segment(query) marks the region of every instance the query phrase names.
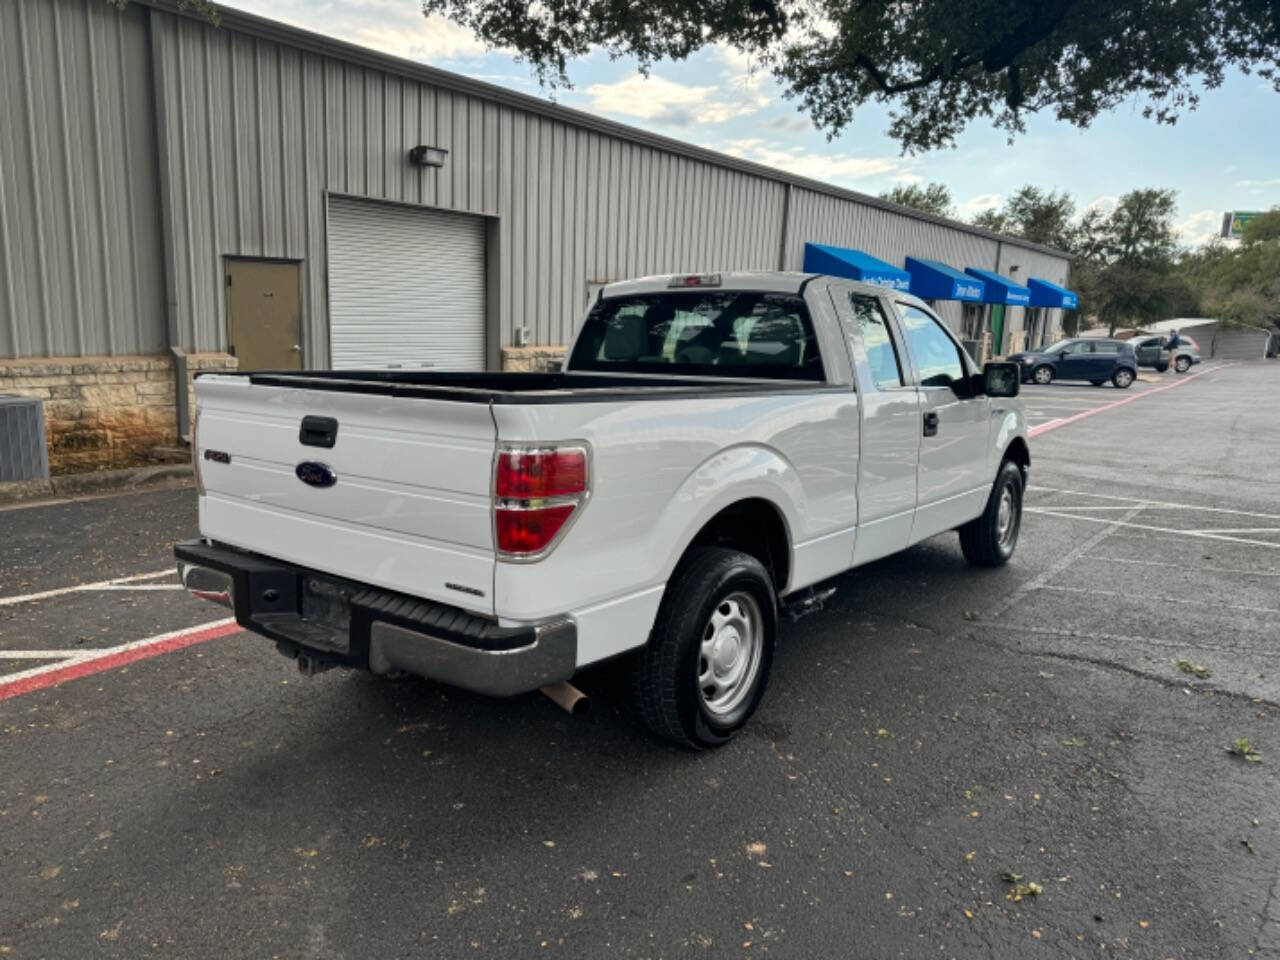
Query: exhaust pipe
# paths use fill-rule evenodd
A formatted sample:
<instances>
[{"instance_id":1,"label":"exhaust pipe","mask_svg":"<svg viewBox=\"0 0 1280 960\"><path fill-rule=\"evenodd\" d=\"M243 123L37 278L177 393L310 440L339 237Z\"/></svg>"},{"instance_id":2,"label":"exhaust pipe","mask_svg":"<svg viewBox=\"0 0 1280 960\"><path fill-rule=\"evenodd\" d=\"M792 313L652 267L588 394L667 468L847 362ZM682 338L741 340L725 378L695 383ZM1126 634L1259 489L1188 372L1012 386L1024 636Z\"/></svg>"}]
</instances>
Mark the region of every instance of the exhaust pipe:
<instances>
[{"instance_id":1,"label":"exhaust pipe","mask_svg":"<svg viewBox=\"0 0 1280 960\"><path fill-rule=\"evenodd\" d=\"M589 696L566 681L560 681L540 688L540 691L568 713L575 716L585 716L591 710L591 704Z\"/></svg>"}]
</instances>

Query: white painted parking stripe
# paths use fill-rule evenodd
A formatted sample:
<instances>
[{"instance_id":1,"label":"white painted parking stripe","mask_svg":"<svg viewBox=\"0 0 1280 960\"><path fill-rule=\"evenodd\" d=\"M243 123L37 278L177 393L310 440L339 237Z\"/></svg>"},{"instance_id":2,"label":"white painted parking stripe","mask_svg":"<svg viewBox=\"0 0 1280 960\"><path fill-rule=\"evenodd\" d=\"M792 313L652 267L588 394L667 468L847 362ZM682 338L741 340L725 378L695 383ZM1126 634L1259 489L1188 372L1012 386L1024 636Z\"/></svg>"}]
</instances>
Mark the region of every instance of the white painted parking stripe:
<instances>
[{"instance_id":1,"label":"white painted parking stripe","mask_svg":"<svg viewBox=\"0 0 1280 960\"><path fill-rule=\"evenodd\" d=\"M179 590L183 589L181 584L175 583L173 584L110 584L93 588L94 592L107 591L158 591Z\"/></svg>"},{"instance_id":2,"label":"white painted parking stripe","mask_svg":"<svg viewBox=\"0 0 1280 960\"><path fill-rule=\"evenodd\" d=\"M1163 567L1184 569L1187 565L1183 563L1132 558L1124 558L1090 554L1086 559L1122 564L1157 566ZM1248 570L1236 568L1225 568L1213 566L1196 566L1196 572L1217 573L1239 576L1254 577L1280 577L1280 571L1270 571Z\"/></svg>"},{"instance_id":3,"label":"white painted parking stripe","mask_svg":"<svg viewBox=\"0 0 1280 960\"><path fill-rule=\"evenodd\" d=\"M1280 520L1280 514L1261 513L1236 509L1197 505L1142 498L1135 498L1035 485L1028 491L1059 493L1075 496L1090 497L1114 501L1121 501L1127 504L1140 504L1146 507L1199 510L1203 511L1276 520ZM1053 509L1063 509L1054 505Z\"/></svg>"},{"instance_id":4,"label":"white painted parking stripe","mask_svg":"<svg viewBox=\"0 0 1280 960\"><path fill-rule=\"evenodd\" d=\"M1045 584L1040 587L1041 590L1057 592L1153 601L1157 602L1197 606L1202 608L1217 607L1267 614L1280 614L1280 609L1241 605L1233 603L1223 604L1215 603L1210 600L1173 597L1104 590L1090 588Z\"/></svg>"},{"instance_id":5,"label":"white painted parking stripe","mask_svg":"<svg viewBox=\"0 0 1280 960\"><path fill-rule=\"evenodd\" d=\"M1230 535L1199 532L1182 528L1172 528L1147 524L1132 523L1125 520L1114 520L1084 516L1079 514L1065 513L1040 508L1024 507L1025 512L1099 524L1108 524L1208 540L1232 542L1275 549L1280 549L1280 543L1248 539Z\"/></svg>"},{"instance_id":6,"label":"white painted parking stripe","mask_svg":"<svg viewBox=\"0 0 1280 960\"><path fill-rule=\"evenodd\" d=\"M83 651L57 650L0 650L0 660L52 659L74 659L83 655Z\"/></svg>"},{"instance_id":7,"label":"white painted parking stripe","mask_svg":"<svg viewBox=\"0 0 1280 960\"><path fill-rule=\"evenodd\" d=\"M100 581L53 589L29 594L0 597L0 607L9 606L62 596L73 593L116 588L127 584L175 575L175 571L171 568L164 570L121 577Z\"/></svg>"}]
</instances>

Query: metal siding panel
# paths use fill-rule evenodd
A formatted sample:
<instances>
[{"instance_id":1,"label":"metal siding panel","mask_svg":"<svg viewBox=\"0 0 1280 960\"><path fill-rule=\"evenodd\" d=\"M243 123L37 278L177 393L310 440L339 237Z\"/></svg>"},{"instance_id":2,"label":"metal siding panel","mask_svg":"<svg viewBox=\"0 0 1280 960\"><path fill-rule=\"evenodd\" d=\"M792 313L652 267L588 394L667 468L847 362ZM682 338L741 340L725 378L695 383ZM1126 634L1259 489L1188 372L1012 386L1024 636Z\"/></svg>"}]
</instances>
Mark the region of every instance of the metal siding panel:
<instances>
[{"instance_id":1,"label":"metal siding panel","mask_svg":"<svg viewBox=\"0 0 1280 960\"><path fill-rule=\"evenodd\" d=\"M0 226L0 356L69 356L158 351L164 339L150 98L149 59L144 10L134 6L122 11L91 0L11 0L0 5Z\"/></svg>"},{"instance_id":2,"label":"metal siding panel","mask_svg":"<svg viewBox=\"0 0 1280 960\"><path fill-rule=\"evenodd\" d=\"M485 224L478 217L335 197L329 203L329 256L333 366L340 369L394 366L473 370L485 369Z\"/></svg>"}]
</instances>

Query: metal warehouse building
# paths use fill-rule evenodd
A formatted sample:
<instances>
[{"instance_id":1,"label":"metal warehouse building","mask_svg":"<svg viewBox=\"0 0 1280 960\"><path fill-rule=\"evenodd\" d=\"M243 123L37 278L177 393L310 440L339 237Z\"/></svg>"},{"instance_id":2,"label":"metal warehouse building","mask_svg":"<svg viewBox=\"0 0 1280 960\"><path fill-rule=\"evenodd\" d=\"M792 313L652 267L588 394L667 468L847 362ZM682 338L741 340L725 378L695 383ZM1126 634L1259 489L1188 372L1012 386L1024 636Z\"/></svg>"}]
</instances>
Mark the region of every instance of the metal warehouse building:
<instances>
[{"instance_id":1,"label":"metal warehouse building","mask_svg":"<svg viewBox=\"0 0 1280 960\"><path fill-rule=\"evenodd\" d=\"M200 368L281 367L529 368L560 352L597 285L625 277L665 272L798 268L823 244L856 275L884 275L929 297L953 329L974 340L995 329L994 354L1019 347L1031 322L1036 340L1059 329L1062 307L1071 308L1065 254L627 127L518 93L225 9L217 28L163 0L132 0L122 11L100 0L1 0L0 25L0 391L43 398L52 463L62 469L125 461L185 434L189 371Z\"/></svg>"}]
</instances>

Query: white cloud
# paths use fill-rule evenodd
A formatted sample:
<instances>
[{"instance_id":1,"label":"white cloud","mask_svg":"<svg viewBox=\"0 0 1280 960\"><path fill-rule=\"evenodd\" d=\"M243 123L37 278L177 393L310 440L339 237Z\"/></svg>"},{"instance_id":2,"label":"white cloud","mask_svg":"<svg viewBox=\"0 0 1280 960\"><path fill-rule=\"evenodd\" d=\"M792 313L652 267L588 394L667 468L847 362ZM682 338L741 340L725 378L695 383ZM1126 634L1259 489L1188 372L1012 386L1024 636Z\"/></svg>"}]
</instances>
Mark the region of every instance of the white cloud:
<instances>
[{"instance_id":1,"label":"white cloud","mask_svg":"<svg viewBox=\"0 0 1280 960\"><path fill-rule=\"evenodd\" d=\"M1280 178L1273 178L1260 180L1252 179L1235 180L1235 186L1247 189L1254 192L1267 188L1271 188L1280 186Z\"/></svg>"},{"instance_id":2,"label":"white cloud","mask_svg":"<svg viewBox=\"0 0 1280 960\"><path fill-rule=\"evenodd\" d=\"M986 210L1000 207L1003 200L1002 194L992 192L975 195L957 205L958 216L963 219L970 219L977 214Z\"/></svg>"},{"instance_id":3,"label":"white cloud","mask_svg":"<svg viewBox=\"0 0 1280 960\"><path fill-rule=\"evenodd\" d=\"M485 45L469 30L438 15L424 17L418 5L404 0L337 0L318 4L311 0L232 0L232 6L312 31L316 31L395 56L419 61L436 63L475 59L487 53Z\"/></svg>"},{"instance_id":4,"label":"white cloud","mask_svg":"<svg viewBox=\"0 0 1280 960\"><path fill-rule=\"evenodd\" d=\"M1116 208L1119 201L1119 197L1114 195L1103 195L1096 198L1086 205L1081 211L1081 216L1095 210L1099 211L1102 215L1110 215Z\"/></svg>"},{"instance_id":5,"label":"white cloud","mask_svg":"<svg viewBox=\"0 0 1280 960\"><path fill-rule=\"evenodd\" d=\"M589 109L602 113L644 120L654 124L680 127L695 124L720 123L755 112L768 101L761 97L728 96L718 85L690 85L674 82L655 74L648 77L634 75L612 83L591 85L584 90L590 99Z\"/></svg>"},{"instance_id":6,"label":"white cloud","mask_svg":"<svg viewBox=\"0 0 1280 960\"><path fill-rule=\"evenodd\" d=\"M1190 214L1174 223L1174 231L1183 242L1193 245L1200 245L1220 235L1222 219L1222 212L1214 209L1206 209Z\"/></svg>"},{"instance_id":7,"label":"white cloud","mask_svg":"<svg viewBox=\"0 0 1280 960\"><path fill-rule=\"evenodd\" d=\"M897 156L863 156L841 153L813 153L799 146L790 146L769 142L759 138L743 138L725 142L718 147L721 152L781 169L802 176L825 181L844 182L852 187L855 179L881 178L888 174L905 176L904 169L914 162Z\"/></svg>"}]
</instances>

